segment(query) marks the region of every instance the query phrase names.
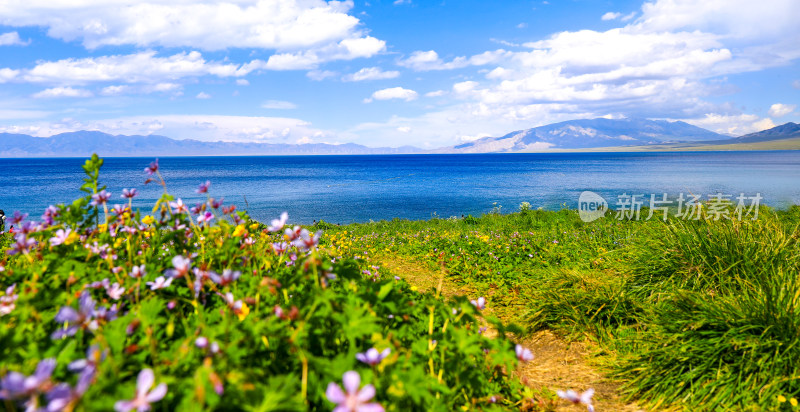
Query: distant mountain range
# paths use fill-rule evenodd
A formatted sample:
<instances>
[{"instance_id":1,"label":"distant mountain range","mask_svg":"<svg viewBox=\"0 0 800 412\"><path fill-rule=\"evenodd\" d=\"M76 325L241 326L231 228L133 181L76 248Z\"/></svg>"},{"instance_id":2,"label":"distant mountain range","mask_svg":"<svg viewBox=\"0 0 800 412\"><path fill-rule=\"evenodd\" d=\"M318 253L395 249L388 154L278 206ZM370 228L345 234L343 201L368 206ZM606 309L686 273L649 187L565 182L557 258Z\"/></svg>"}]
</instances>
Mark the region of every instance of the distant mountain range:
<instances>
[{"instance_id":1,"label":"distant mountain range","mask_svg":"<svg viewBox=\"0 0 800 412\"><path fill-rule=\"evenodd\" d=\"M79 131L59 134L45 138L19 134L0 133L0 158L7 157L83 157L96 153L103 157L174 156L240 155L332 155L419 153L423 150L409 146L394 148L373 148L351 143L337 145L329 144L288 144L217 142L207 142L195 140L176 140L157 135L141 136L112 135L96 131Z\"/></svg>"},{"instance_id":2,"label":"distant mountain range","mask_svg":"<svg viewBox=\"0 0 800 412\"><path fill-rule=\"evenodd\" d=\"M207 142L192 140L176 140L157 135L143 136L112 135L96 131L83 131L64 133L45 138L19 134L0 133L0 158L19 157L83 157L95 152L104 157L239 155L337 155L374 154L449 153L504 153L537 152L552 150L694 150L712 150L716 147L734 151L740 144L743 149L800 148L800 125L791 122L774 128L733 138L679 121L674 122L642 119L611 119L600 118L567 121L513 132L500 137L486 137L471 142L430 151L426 151L412 146L372 148L352 143L338 145L328 144L294 144Z\"/></svg>"}]
</instances>

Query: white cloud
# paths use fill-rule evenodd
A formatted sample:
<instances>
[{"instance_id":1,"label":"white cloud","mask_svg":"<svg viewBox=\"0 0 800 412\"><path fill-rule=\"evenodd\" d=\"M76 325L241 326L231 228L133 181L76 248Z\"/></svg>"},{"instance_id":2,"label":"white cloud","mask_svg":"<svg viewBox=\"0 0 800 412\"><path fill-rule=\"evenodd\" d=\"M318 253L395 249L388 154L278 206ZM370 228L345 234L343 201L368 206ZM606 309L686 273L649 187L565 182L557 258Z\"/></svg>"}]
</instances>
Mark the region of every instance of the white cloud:
<instances>
[{"instance_id":1,"label":"white cloud","mask_svg":"<svg viewBox=\"0 0 800 412\"><path fill-rule=\"evenodd\" d=\"M5 4L0 24L15 27L46 27L48 36L66 41L79 41L89 49L110 45L133 45L141 47L159 46L168 47L193 47L208 50L218 50L230 48L253 48L282 50L318 47L348 39L359 39L361 35L358 18L348 15L353 6L352 1L294 0L240 0L224 2L212 1L136 0L55 1L51 0L32 0Z\"/></svg>"},{"instance_id":2,"label":"white cloud","mask_svg":"<svg viewBox=\"0 0 800 412\"><path fill-rule=\"evenodd\" d=\"M124 94L130 90L130 86L124 85L113 85L105 87L101 90L100 94L106 96L114 96Z\"/></svg>"},{"instance_id":3,"label":"white cloud","mask_svg":"<svg viewBox=\"0 0 800 412\"><path fill-rule=\"evenodd\" d=\"M0 46L25 46L31 43L29 41L23 41L19 36L18 32L8 32L6 33L0 34Z\"/></svg>"},{"instance_id":4,"label":"white cloud","mask_svg":"<svg viewBox=\"0 0 800 412\"><path fill-rule=\"evenodd\" d=\"M395 71L383 71L378 67L369 67L367 68L363 68L354 73L343 76L341 80L352 82L372 80L390 79L399 77L401 72Z\"/></svg>"},{"instance_id":5,"label":"white cloud","mask_svg":"<svg viewBox=\"0 0 800 412\"><path fill-rule=\"evenodd\" d=\"M82 130L100 130L113 134L136 135L149 135L155 133L175 139L194 139L204 141L261 142L291 143L306 136L321 140L327 139L334 140L335 134L329 131L314 128L307 122L296 118L204 115L172 115L136 116L86 121L71 119L63 119L59 121L0 126L0 132L8 131L31 134L37 136L50 136L59 133Z\"/></svg>"},{"instance_id":6,"label":"white cloud","mask_svg":"<svg viewBox=\"0 0 800 412\"><path fill-rule=\"evenodd\" d=\"M209 99L212 97L211 95L204 92L200 92L194 97L197 99Z\"/></svg>"},{"instance_id":7,"label":"white cloud","mask_svg":"<svg viewBox=\"0 0 800 412\"><path fill-rule=\"evenodd\" d=\"M401 99L406 101L410 101L415 99L418 97L418 93L416 91L399 87L395 87L378 90L373 93L370 98L364 100L364 102L368 103L374 100L380 100Z\"/></svg>"},{"instance_id":8,"label":"white cloud","mask_svg":"<svg viewBox=\"0 0 800 412\"><path fill-rule=\"evenodd\" d=\"M336 44L332 44L324 47L297 52L283 53L272 55L263 67L272 70L302 70L313 69L322 63L330 61L341 60L349 60L370 57L384 50L386 45L385 41L379 40L373 37L367 36L368 37L353 39L346 39Z\"/></svg>"},{"instance_id":9,"label":"white cloud","mask_svg":"<svg viewBox=\"0 0 800 412\"><path fill-rule=\"evenodd\" d=\"M339 74L333 71L323 70L312 70L307 72L306 76L310 79L316 81L321 81L325 79L330 77L334 77Z\"/></svg>"},{"instance_id":10,"label":"white cloud","mask_svg":"<svg viewBox=\"0 0 800 412\"><path fill-rule=\"evenodd\" d=\"M402 127L397 127L397 131L404 133L408 133L412 131L411 127L405 126L400 126Z\"/></svg>"},{"instance_id":11,"label":"white cloud","mask_svg":"<svg viewBox=\"0 0 800 412\"><path fill-rule=\"evenodd\" d=\"M237 79L236 82L237 85L242 86L247 86L250 84L248 80L246 79Z\"/></svg>"},{"instance_id":12,"label":"white cloud","mask_svg":"<svg viewBox=\"0 0 800 412\"><path fill-rule=\"evenodd\" d=\"M601 16L601 20L606 21L610 20L614 20L620 17L621 17L621 13L617 12L607 12Z\"/></svg>"},{"instance_id":13,"label":"white cloud","mask_svg":"<svg viewBox=\"0 0 800 412\"><path fill-rule=\"evenodd\" d=\"M435 90L437 91L432 91L425 94L426 97L439 97L444 95L447 93L443 90Z\"/></svg>"},{"instance_id":14,"label":"white cloud","mask_svg":"<svg viewBox=\"0 0 800 412\"><path fill-rule=\"evenodd\" d=\"M711 130L716 132L733 136L737 136L760 131L775 127L775 125L770 118L761 118L757 115L749 114L728 115L726 114L714 114L712 113L698 119L683 119L688 123Z\"/></svg>"},{"instance_id":15,"label":"white cloud","mask_svg":"<svg viewBox=\"0 0 800 412\"><path fill-rule=\"evenodd\" d=\"M31 96L37 98L58 98L67 97L80 98L91 97L93 94L89 91L81 89L76 89L69 87L57 87L46 89Z\"/></svg>"},{"instance_id":16,"label":"white cloud","mask_svg":"<svg viewBox=\"0 0 800 412\"><path fill-rule=\"evenodd\" d=\"M444 70L449 70L473 66L478 66L496 63L506 58L510 57L513 53L501 49L493 51L489 51L469 57L457 57L448 62L443 61L435 50L423 51L414 51L408 59L398 61L399 66L407 67L417 71Z\"/></svg>"},{"instance_id":17,"label":"white cloud","mask_svg":"<svg viewBox=\"0 0 800 412\"><path fill-rule=\"evenodd\" d=\"M267 109L293 109L298 108L296 104L286 101L274 100L270 100L263 103L260 107Z\"/></svg>"},{"instance_id":18,"label":"white cloud","mask_svg":"<svg viewBox=\"0 0 800 412\"><path fill-rule=\"evenodd\" d=\"M15 70L7 68L0 68L0 83L4 83L12 80L17 78L19 74L19 70Z\"/></svg>"},{"instance_id":19,"label":"white cloud","mask_svg":"<svg viewBox=\"0 0 800 412\"><path fill-rule=\"evenodd\" d=\"M392 3L395 5L411 4L412 2L412 0L396 0Z\"/></svg>"},{"instance_id":20,"label":"white cloud","mask_svg":"<svg viewBox=\"0 0 800 412\"><path fill-rule=\"evenodd\" d=\"M38 62L35 67L21 71L20 78L25 81L35 83L68 84L84 84L95 82L121 81L127 83L154 83L177 80L188 77L197 77L211 75L220 77L243 76L256 69L259 61L241 65L226 63L207 62L197 51L179 53L166 57L157 57L155 51L144 51L135 54L103 56L94 58L66 59L55 61Z\"/></svg>"},{"instance_id":21,"label":"white cloud","mask_svg":"<svg viewBox=\"0 0 800 412\"><path fill-rule=\"evenodd\" d=\"M523 22L524 23L520 23L515 26L519 29L523 29L528 27L528 24Z\"/></svg>"},{"instance_id":22,"label":"white cloud","mask_svg":"<svg viewBox=\"0 0 800 412\"><path fill-rule=\"evenodd\" d=\"M796 109L796 105L777 103L773 104L770 108L768 114L773 117L782 117L791 113Z\"/></svg>"},{"instance_id":23,"label":"white cloud","mask_svg":"<svg viewBox=\"0 0 800 412\"><path fill-rule=\"evenodd\" d=\"M637 12L635 11L621 17L620 19L622 22L626 22L634 18L637 14Z\"/></svg>"}]
</instances>

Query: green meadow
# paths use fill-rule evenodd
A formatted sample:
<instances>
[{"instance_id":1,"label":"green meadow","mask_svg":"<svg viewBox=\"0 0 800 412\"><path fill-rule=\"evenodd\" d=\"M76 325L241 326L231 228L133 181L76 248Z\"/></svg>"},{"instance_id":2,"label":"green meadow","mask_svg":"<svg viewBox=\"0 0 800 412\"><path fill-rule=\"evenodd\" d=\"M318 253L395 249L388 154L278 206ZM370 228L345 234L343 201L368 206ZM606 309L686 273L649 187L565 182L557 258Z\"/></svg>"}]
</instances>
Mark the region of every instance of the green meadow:
<instances>
[{"instance_id":1,"label":"green meadow","mask_svg":"<svg viewBox=\"0 0 800 412\"><path fill-rule=\"evenodd\" d=\"M584 359L617 386L607 395L623 399L605 409L630 408L693 410L795 410L800 386L800 228L800 207L795 206L785 212L762 207L756 220L746 216L741 219L660 220L618 221L611 213L595 222L583 223L575 210L548 211L526 210L517 213L419 221L394 220L337 227L325 226L328 245L349 254L370 256L375 265L400 261L414 264L394 265L399 271L438 273L459 292L487 296L489 308L504 320L520 325L528 336L548 330L565 342L589 345L590 352ZM563 373L556 368L548 373Z\"/></svg>"}]
</instances>

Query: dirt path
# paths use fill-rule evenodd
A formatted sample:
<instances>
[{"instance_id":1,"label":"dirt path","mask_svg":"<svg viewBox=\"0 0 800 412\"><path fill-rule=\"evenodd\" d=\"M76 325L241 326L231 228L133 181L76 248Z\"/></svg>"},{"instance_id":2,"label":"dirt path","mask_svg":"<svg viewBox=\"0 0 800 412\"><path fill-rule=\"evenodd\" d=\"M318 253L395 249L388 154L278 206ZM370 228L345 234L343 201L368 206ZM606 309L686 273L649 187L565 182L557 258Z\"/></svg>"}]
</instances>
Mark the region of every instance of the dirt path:
<instances>
[{"instance_id":1,"label":"dirt path","mask_svg":"<svg viewBox=\"0 0 800 412\"><path fill-rule=\"evenodd\" d=\"M525 364L518 371L520 378L526 385L537 389L546 388L552 390L566 389L583 390L591 387L595 389L594 403L596 411L639 411L644 410L635 404L623 402L617 384L606 379L589 361L590 353L594 348L585 343L572 343L566 342L548 331L540 331L519 343L531 350L535 356L534 360ZM387 269L421 291L440 288L443 296L466 295L472 297L475 293L466 286L461 286L449 281L441 270L434 271L413 260L397 256L379 256L378 260L382 269ZM557 411L586 411L585 407L572 405L564 401L558 404ZM488 304L487 311L491 311L491 303Z\"/></svg>"}]
</instances>

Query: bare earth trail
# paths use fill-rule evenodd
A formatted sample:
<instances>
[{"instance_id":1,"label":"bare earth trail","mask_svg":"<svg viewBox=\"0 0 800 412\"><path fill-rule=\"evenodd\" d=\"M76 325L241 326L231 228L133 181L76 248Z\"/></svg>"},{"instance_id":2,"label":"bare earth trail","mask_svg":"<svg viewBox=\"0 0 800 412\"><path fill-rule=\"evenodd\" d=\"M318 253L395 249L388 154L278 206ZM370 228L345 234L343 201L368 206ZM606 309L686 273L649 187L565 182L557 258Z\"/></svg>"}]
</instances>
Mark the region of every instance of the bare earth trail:
<instances>
[{"instance_id":1,"label":"bare earth trail","mask_svg":"<svg viewBox=\"0 0 800 412\"><path fill-rule=\"evenodd\" d=\"M589 344L566 342L548 331L540 331L518 343L530 349L535 356L534 360L523 365L518 371L522 382L535 389L547 388L551 390L572 389L582 391L591 387L595 389L594 403L596 411L643 411L636 404L624 402L618 389L619 385L609 380L591 364L589 360L593 348ZM474 292L465 285L458 285L447 279L445 272L432 270L411 258L394 255L384 255L376 258L381 268L401 277L410 284L421 291L437 289L441 281L441 294L446 297L460 295L475 297ZM556 411L585 411L586 407L573 405L561 400L557 407ZM491 297L487 296L488 302L486 311L491 313Z\"/></svg>"}]
</instances>

